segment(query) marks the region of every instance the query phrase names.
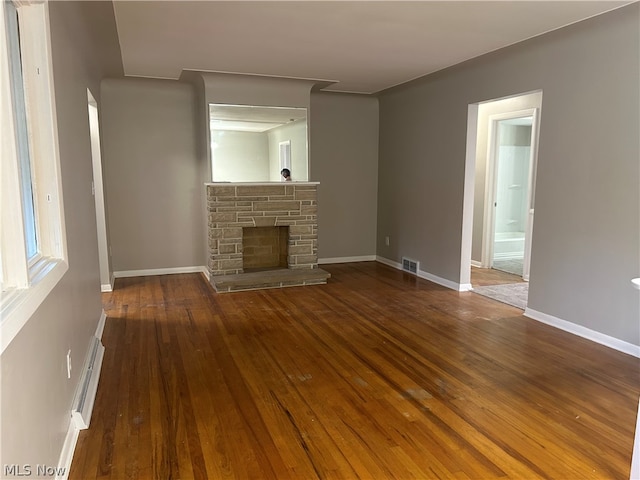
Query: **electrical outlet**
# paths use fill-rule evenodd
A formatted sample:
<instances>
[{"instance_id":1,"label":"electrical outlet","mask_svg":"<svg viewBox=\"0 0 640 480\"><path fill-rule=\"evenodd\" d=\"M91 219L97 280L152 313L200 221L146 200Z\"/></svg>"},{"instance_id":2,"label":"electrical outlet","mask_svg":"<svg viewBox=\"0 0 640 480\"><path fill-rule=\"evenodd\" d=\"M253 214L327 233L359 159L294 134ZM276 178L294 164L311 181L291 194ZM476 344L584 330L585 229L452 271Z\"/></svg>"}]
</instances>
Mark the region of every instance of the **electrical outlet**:
<instances>
[{"instance_id":1,"label":"electrical outlet","mask_svg":"<svg viewBox=\"0 0 640 480\"><path fill-rule=\"evenodd\" d=\"M71 377L72 366L71 355L71 350L68 350L67 357L66 356L67 362L67 378L70 379Z\"/></svg>"},{"instance_id":2,"label":"electrical outlet","mask_svg":"<svg viewBox=\"0 0 640 480\"><path fill-rule=\"evenodd\" d=\"M385 238L385 245L388 246L390 245L390 238L391 237L387 236Z\"/></svg>"}]
</instances>

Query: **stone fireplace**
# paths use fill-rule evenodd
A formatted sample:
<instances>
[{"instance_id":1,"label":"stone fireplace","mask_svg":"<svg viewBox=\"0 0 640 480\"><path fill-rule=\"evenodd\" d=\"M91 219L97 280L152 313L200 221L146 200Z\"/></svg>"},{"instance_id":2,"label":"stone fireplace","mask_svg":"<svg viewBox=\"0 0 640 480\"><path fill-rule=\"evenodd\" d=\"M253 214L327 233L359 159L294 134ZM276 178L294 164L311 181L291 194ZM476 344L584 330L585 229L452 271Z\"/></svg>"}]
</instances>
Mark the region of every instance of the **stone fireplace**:
<instances>
[{"instance_id":1,"label":"stone fireplace","mask_svg":"<svg viewBox=\"0 0 640 480\"><path fill-rule=\"evenodd\" d=\"M209 254L208 265L211 283L218 292L326 283L331 274L318 268L317 257L317 182L281 183L215 183L207 184L208 238Z\"/></svg>"}]
</instances>

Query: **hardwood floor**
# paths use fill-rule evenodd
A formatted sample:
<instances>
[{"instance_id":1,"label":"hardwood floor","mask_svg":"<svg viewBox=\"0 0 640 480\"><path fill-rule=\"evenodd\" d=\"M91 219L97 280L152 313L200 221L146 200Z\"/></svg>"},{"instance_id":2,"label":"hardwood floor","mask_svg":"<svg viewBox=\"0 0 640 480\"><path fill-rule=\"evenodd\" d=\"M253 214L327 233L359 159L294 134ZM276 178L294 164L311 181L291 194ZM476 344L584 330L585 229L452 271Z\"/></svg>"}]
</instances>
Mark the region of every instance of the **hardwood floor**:
<instances>
[{"instance_id":1,"label":"hardwood floor","mask_svg":"<svg viewBox=\"0 0 640 480\"><path fill-rule=\"evenodd\" d=\"M521 283L524 282L523 278L519 276L510 273L488 268L471 267L471 282L473 286L485 286L507 284Z\"/></svg>"},{"instance_id":2,"label":"hardwood floor","mask_svg":"<svg viewBox=\"0 0 640 480\"><path fill-rule=\"evenodd\" d=\"M200 274L118 279L113 293L104 296L107 319L103 340L107 350L90 428L80 433L70 475L70 479L192 479L435 478L478 479L493 478L628 479L640 382L639 360L521 316L520 310L469 292L458 293L374 262L322 266L333 275L327 285L236 293L216 294Z\"/></svg>"}]
</instances>

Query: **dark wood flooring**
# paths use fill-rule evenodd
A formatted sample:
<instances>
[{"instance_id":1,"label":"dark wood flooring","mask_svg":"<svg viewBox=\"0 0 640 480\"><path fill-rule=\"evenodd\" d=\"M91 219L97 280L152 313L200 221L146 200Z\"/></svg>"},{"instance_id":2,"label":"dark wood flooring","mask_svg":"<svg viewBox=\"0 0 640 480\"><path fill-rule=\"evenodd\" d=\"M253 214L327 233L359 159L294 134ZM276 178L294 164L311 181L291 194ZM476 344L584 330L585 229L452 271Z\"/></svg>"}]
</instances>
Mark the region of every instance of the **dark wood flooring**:
<instances>
[{"instance_id":1,"label":"dark wood flooring","mask_svg":"<svg viewBox=\"0 0 640 480\"><path fill-rule=\"evenodd\" d=\"M459 293L374 262L323 266L332 276L327 285L217 294L200 274L117 279L114 292L103 296L108 317L103 337L106 350L91 426L80 434L70 474L70 479L276 479L351 478L376 479L487 478L628 479L640 383L638 359L523 317L520 310L469 292Z\"/></svg>"}]
</instances>

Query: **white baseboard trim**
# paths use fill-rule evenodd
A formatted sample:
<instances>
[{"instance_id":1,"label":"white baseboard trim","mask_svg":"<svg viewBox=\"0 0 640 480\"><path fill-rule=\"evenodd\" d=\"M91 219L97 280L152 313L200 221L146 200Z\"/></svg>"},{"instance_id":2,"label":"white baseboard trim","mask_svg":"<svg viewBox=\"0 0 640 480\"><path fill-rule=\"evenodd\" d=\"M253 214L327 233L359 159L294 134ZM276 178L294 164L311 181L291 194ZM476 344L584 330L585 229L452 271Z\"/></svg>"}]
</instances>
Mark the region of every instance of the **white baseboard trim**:
<instances>
[{"instance_id":1,"label":"white baseboard trim","mask_svg":"<svg viewBox=\"0 0 640 480\"><path fill-rule=\"evenodd\" d=\"M211 279L210 276L211 278L210 272L208 268L204 268L204 270L202 272L207 280L208 281L212 280Z\"/></svg>"},{"instance_id":2,"label":"white baseboard trim","mask_svg":"<svg viewBox=\"0 0 640 480\"><path fill-rule=\"evenodd\" d=\"M483 268L482 266L482 262L473 260L470 261L471 266L479 268Z\"/></svg>"},{"instance_id":3,"label":"white baseboard trim","mask_svg":"<svg viewBox=\"0 0 640 480\"><path fill-rule=\"evenodd\" d=\"M101 292L103 293L108 292L112 292L113 290L113 286L115 281L115 277L113 273L112 272L110 279L110 283L106 284L101 284Z\"/></svg>"},{"instance_id":4,"label":"white baseboard trim","mask_svg":"<svg viewBox=\"0 0 640 480\"><path fill-rule=\"evenodd\" d=\"M376 261L376 255L368 255L366 256L340 257L324 258L318 259L318 264L323 264L344 263L361 262L372 261Z\"/></svg>"},{"instance_id":5,"label":"white baseboard trim","mask_svg":"<svg viewBox=\"0 0 640 480\"><path fill-rule=\"evenodd\" d=\"M433 282L451 289L458 291L466 291L472 286L469 284L464 284L469 286L467 287L455 282L454 282L421 270L417 273L419 277Z\"/></svg>"},{"instance_id":6,"label":"white baseboard trim","mask_svg":"<svg viewBox=\"0 0 640 480\"><path fill-rule=\"evenodd\" d=\"M524 312L524 316L568 332L600 344L621 352L640 358L640 346L632 344L568 321L531 309L527 307Z\"/></svg>"},{"instance_id":7,"label":"white baseboard trim","mask_svg":"<svg viewBox=\"0 0 640 480\"><path fill-rule=\"evenodd\" d=\"M70 417L69 426L66 435L56 471L55 480L67 480L69 473L74 453L79 435L79 430L76 426L74 421Z\"/></svg>"},{"instance_id":8,"label":"white baseboard trim","mask_svg":"<svg viewBox=\"0 0 640 480\"><path fill-rule=\"evenodd\" d=\"M471 290L471 284L461 284L448 280L425 271L419 270L417 276L421 278L457 291L467 291ZM388 259L383 257L377 256L376 261L400 270L402 270L402 264Z\"/></svg>"},{"instance_id":9,"label":"white baseboard trim","mask_svg":"<svg viewBox=\"0 0 640 480\"><path fill-rule=\"evenodd\" d=\"M192 266L188 267L176 267L170 268L150 269L138 270L118 271L114 272L114 278L123 278L143 276L149 276L173 274L192 273L199 273L201 272L207 274L209 270L204 266Z\"/></svg>"},{"instance_id":10,"label":"white baseboard trim","mask_svg":"<svg viewBox=\"0 0 640 480\"><path fill-rule=\"evenodd\" d=\"M396 269L401 270L402 270L402 265L399 263L377 255L376 260L377 262L381 263Z\"/></svg>"}]
</instances>

